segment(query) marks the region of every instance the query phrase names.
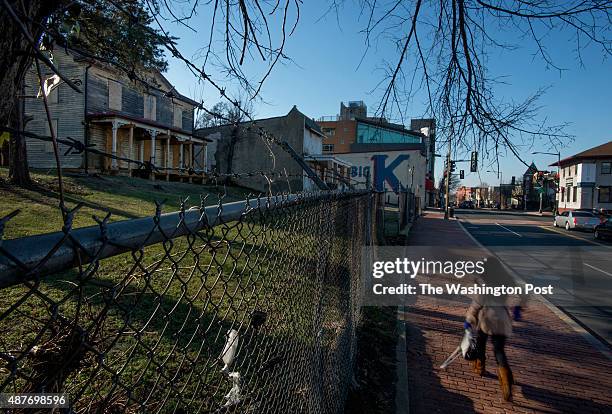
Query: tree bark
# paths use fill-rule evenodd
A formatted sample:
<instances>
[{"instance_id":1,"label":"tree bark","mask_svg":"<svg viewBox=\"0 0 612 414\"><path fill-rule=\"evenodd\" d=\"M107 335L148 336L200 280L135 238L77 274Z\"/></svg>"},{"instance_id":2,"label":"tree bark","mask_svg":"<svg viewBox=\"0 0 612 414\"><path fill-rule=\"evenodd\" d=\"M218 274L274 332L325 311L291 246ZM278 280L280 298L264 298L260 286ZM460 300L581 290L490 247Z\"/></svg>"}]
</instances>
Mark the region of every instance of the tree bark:
<instances>
[{"instance_id":1,"label":"tree bark","mask_svg":"<svg viewBox=\"0 0 612 414\"><path fill-rule=\"evenodd\" d=\"M34 49L21 29L9 12L8 8L0 2L0 26L4 32L0 40L0 89L2 93L0 97L0 125L9 126L20 131L24 128L23 98L22 94L25 76L33 61ZM33 39L38 42L43 32L42 25L51 14L59 9L64 2L53 0L7 0L8 4L16 14ZM19 134L11 134L10 147L9 175L13 183L22 186L27 186L31 184L27 159L27 154L25 138Z\"/></svg>"}]
</instances>

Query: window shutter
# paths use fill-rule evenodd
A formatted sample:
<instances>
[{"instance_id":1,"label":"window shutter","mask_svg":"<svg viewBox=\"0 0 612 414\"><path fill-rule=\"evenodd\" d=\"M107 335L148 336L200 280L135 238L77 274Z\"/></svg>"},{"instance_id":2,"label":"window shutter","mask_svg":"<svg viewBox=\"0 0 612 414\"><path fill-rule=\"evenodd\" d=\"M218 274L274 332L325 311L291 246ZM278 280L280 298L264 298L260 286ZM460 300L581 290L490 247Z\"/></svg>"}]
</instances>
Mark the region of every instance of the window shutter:
<instances>
[{"instance_id":1,"label":"window shutter","mask_svg":"<svg viewBox=\"0 0 612 414\"><path fill-rule=\"evenodd\" d=\"M122 85L118 82L110 80L108 81L109 105L109 109L111 110L122 111Z\"/></svg>"},{"instance_id":2,"label":"window shutter","mask_svg":"<svg viewBox=\"0 0 612 414\"><path fill-rule=\"evenodd\" d=\"M151 120L156 120L156 98L154 95L146 94L144 96L144 118Z\"/></svg>"},{"instance_id":3,"label":"window shutter","mask_svg":"<svg viewBox=\"0 0 612 414\"><path fill-rule=\"evenodd\" d=\"M182 116L183 112L182 108L178 105L174 105L174 119L173 126L182 129Z\"/></svg>"}]
</instances>

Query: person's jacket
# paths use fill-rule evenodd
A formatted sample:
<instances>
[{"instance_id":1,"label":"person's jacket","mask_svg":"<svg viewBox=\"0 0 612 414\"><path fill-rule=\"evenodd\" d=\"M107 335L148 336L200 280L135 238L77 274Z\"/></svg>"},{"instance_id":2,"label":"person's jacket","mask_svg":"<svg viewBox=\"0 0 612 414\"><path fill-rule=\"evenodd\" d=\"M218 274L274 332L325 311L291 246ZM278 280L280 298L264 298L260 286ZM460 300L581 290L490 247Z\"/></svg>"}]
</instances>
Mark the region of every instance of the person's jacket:
<instances>
[{"instance_id":1,"label":"person's jacket","mask_svg":"<svg viewBox=\"0 0 612 414\"><path fill-rule=\"evenodd\" d=\"M470 323L472 327L477 328L490 335L503 335L507 337L511 335L512 331L512 319L508 308L503 300L493 300L481 297L476 297L468 309L466 316L466 321Z\"/></svg>"}]
</instances>

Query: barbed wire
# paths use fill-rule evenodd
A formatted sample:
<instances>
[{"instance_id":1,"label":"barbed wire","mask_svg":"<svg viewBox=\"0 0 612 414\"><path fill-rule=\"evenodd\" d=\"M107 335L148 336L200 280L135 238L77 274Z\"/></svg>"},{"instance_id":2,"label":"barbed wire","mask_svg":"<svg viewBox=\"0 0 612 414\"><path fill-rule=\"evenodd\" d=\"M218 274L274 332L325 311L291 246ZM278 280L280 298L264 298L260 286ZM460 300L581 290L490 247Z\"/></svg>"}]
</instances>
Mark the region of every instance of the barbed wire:
<instances>
[{"instance_id":1,"label":"barbed wire","mask_svg":"<svg viewBox=\"0 0 612 414\"><path fill-rule=\"evenodd\" d=\"M186 172L190 175L204 175L208 178L212 179L231 178L245 178L261 176L266 176L272 178L311 178L303 172L299 173L287 173L283 171L270 171L258 170L245 172L221 173L213 170L201 169L190 167L165 167L151 164L151 161L142 161L116 155L97 149L94 144L85 144L70 137L60 138L55 137L56 142L67 147L63 153L64 156L81 154L86 152L108 158L136 165L137 167L150 173L159 172L157 173L170 172ZM53 142L53 137L42 135L27 131L20 131L7 126L0 126L0 130L13 134L18 134L30 138L46 142ZM359 180L343 175L332 169L326 169L325 174L331 175L335 178L345 181L351 185L364 185L365 181Z\"/></svg>"}]
</instances>

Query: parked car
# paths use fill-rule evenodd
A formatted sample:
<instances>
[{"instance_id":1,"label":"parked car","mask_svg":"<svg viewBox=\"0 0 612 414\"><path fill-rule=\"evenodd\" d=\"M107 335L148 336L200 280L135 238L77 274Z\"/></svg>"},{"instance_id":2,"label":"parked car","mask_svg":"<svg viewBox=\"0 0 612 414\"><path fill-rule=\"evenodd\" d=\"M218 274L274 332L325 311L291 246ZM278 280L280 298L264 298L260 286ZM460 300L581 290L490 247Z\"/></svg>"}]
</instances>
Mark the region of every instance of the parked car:
<instances>
[{"instance_id":1,"label":"parked car","mask_svg":"<svg viewBox=\"0 0 612 414\"><path fill-rule=\"evenodd\" d=\"M566 211L556 215L553 222L553 227L563 227L567 230L577 229L592 230L600 223L600 219L592 213L587 211Z\"/></svg>"},{"instance_id":2,"label":"parked car","mask_svg":"<svg viewBox=\"0 0 612 414\"><path fill-rule=\"evenodd\" d=\"M475 207L474 202L470 200L465 200L460 203L459 208L466 209L474 209Z\"/></svg>"},{"instance_id":3,"label":"parked car","mask_svg":"<svg viewBox=\"0 0 612 414\"><path fill-rule=\"evenodd\" d=\"M606 238L608 239L612 239L612 218L608 218L608 219L604 221L598 225L594 228L594 235L595 239L602 239Z\"/></svg>"}]
</instances>

